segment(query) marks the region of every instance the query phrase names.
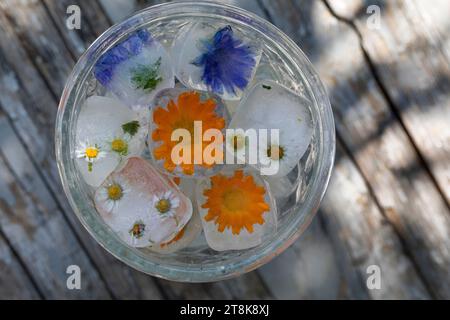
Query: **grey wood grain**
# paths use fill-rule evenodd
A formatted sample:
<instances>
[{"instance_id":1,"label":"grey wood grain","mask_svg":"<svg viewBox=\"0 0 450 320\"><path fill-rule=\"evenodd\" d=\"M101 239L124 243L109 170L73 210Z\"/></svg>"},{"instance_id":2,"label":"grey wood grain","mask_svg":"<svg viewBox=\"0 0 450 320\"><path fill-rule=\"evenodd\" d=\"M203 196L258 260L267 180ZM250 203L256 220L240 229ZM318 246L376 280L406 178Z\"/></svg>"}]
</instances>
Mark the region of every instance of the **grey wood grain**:
<instances>
[{"instance_id":1,"label":"grey wood grain","mask_svg":"<svg viewBox=\"0 0 450 320\"><path fill-rule=\"evenodd\" d=\"M320 1L221 1L245 8L271 20L291 36L310 57L329 90L337 122L338 135L347 150L339 148L335 171L320 213L308 231L286 252L259 270L231 280L208 284L181 284L153 278L137 272L119 262L99 247L83 229L69 207L62 192L53 158L53 131L57 100L74 61L95 38L109 26L109 21L118 22L135 10L161 1L65 1L5 1L0 2L0 108L0 119L7 138L0 141L0 180L8 183L0 197L11 199L8 190L14 189L17 202L27 218L16 225L16 217L8 214L12 206L1 207L2 231L27 267L35 262L44 265L53 257L51 267L29 274L45 296L92 298L111 295L120 298L236 299L241 298L409 298L450 297L449 280L449 213L440 190L448 196L448 132L442 112L448 112L448 34L442 11L423 7L424 3L407 4L405 28L413 21L423 23L422 31L416 29L396 31L393 22L404 18L399 7L389 4L388 27L379 34L368 34L359 1L347 1L345 12L329 2L338 14L352 14L344 18L354 21L362 36L362 43L383 83L398 87L387 91L399 113L403 126L389 108L389 104L365 60L355 30L336 19ZM100 286L91 292L64 293L65 280L51 293L51 284L42 283L47 274L56 270L55 283L65 278L60 269L69 258L44 241L67 232L69 237L63 245L70 249L70 259L80 259L87 271L88 284L97 280ZM12 287L32 288L31 279L20 275L20 264L0 236L0 271L3 259L17 268L2 293L24 297ZM410 65L417 62L417 54L427 57L436 52L434 63L421 62L419 70L429 76L424 83L431 88L436 84L437 93L419 90L404 78ZM66 6L77 3L82 10L82 30L65 29ZM383 279L381 290L367 290L365 283L367 265L380 265ZM48 234L29 247L16 239L25 239L29 220ZM405 31L412 38L418 34L425 39L418 50L411 43L402 49L401 38ZM425 160L439 186L438 190L419 158L410 136ZM49 222L39 225L41 212L51 212ZM436 142L425 144L430 133L438 136ZM385 66L386 52L393 55ZM35 297L39 294L31 289L28 297ZM397 41L388 37L399 32ZM14 141L13 149L7 141Z\"/></svg>"},{"instance_id":2,"label":"grey wood grain","mask_svg":"<svg viewBox=\"0 0 450 320\"><path fill-rule=\"evenodd\" d=\"M28 32L27 37L33 37L33 30L26 30L26 26L11 25L10 21L3 14L10 11L0 11L0 24L4 32L0 33L0 46L2 50L0 58L4 59L1 64L4 68L9 67L2 72L3 78L3 93L0 98L0 104L5 113L9 117L18 136L26 148L31 160L35 165L64 215L69 220L77 235L102 277L101 282L106 281L106 285L114 297L121 298L158 298L162 297L152 278L148 277L143 278L138 272L126 266L113 257L97 244L81 225L69 206L61 187L54 157L53 135L58 99L50 88L61 87L65 84L58 84L56 79L48 78L49 70L42 72L42 68L61 61L53 60L52 56L57 54L57 50L46 56L39 56L40 52L46 49L36 49L29 44L25 46L16 33ZM59 36L55 38L50 38L58 31L53 25L52 32L48 35L44 32L40 37L48 36L48 40L40 42L52 41L52 47L64 50L64 44ZM63 61L62 69L70 70L74 63L69 52L70 59ZM36 12L45 16L40 19L52 23L45 9L41 8ZM22 7L26 14L32 15L34 8ZM35 61L43 61L40 68L36 67Z\"/></svg>"},{"instance_id":3,"label":"grey wood grain","mask_svg":"<svg viewBox=\"0 0 450 320\"><path fill-rule=\"evenodd\" d=\"M283 1L275 2L263 1L275 22L296 41L312 60L328 89L334 110L337 132L346 146L350 151L374 195L383 213L398 233L405 244L405 248L419 268L419 272L435 296L444 298L450 296L450 276L448 266L450 262L450 215L447 205L426 170L421 165L420 159L402 126L391 111L364 58L357 35L352 28L336 19L321 1ZM417 169L412 173L406 171L412 166Z\"/></svg>"},{"instance_id":4,"label":"grey wood grain","mask_svg":"<svg viewBox=\"0 0 450 320\"><path fill-rule=\"evenodd\" d=\"M61 213L35 169L4 114L0 119L0 169L1 174L0 183L0 219L2 232L27 266L29 273L34 279L40 290L46 298L58 299L69 298L108 298L109 294L85 253L64 220ZM69 265L78 265L82 271L82 290L68 290L66 286L67 275L66 270Z\"/></svg>"},{"instance_id":5,"label":"grey wood grain","mask_svg":"<svg viewBox=\"0 0 450 320\"><path fill-rule=\"evenodd\" d=\"M29 277L26 270L22 266L18 258L6 240L1 233L0 235L0 297L4 299L36 299L41 297L40 293L34 284L32 278Z\"/></svg>"},{"instance_id":6,"label":"grey wood grain","mask_svg":"<svg viewBox=\"0 0 450 320\"><path fill-rule=\"evenodd\" d=\"M370 299L427 299L431 297L422 280L393 227L386 219L376 202L364 179L345 150L337 143L337 153L334 170L327 193L321 205L321 212L326 228L332 236L334 246L344 246L338 250L340 259L349 259L352 268L346 272L346 283L349 290L358 292L360 288L349 287L348 285L354 282L351 278L357 276L360 280L360 284ZM366 283L369 276L368 271L369 266L376 266L380 268L381 284L381 289L369 289Z\"/></svg>"},{"instance_id":7,"label":"grey wood grain","mask_svg":"<svg viewBox=\"0 0 450 320\"><path fill-rule=\"evenodd\" d=\"M448 203L450 203L450 66L450 25L448 21L448 15L450 11L450 1L442 0L430 2L425 0L403 1L374 1L354 0L346 1L338 0L328 2L338 16L352 22L362 37L362 44L379 77L383 87L412 139L429 167ZM368 21L369 15L367 9L369 5L377 5L380 10L380 21L379 28L375 28ZM405 168L405 174L412 173L416 170L414 163Z\"/></svg>"},{"instance_id":8,"label":"grey wood grain","mask_svg":"<svg viewBox=\"0 0 450 320\"><path fill-rule=\"evenodd\" d=\"M278 257L260 268L259 271L264 280L277 299L326 299L367 298L363 289L350 291L346 287L347 285L352 287L356 286L361 287L359 280L355 282L351 279L347 283L342 271L341 266L338 261L340 252L335 251L329 235L325 232L318 216L316 216L311 224L305 232L296 242Z\"/></svg>"}]
</instances>

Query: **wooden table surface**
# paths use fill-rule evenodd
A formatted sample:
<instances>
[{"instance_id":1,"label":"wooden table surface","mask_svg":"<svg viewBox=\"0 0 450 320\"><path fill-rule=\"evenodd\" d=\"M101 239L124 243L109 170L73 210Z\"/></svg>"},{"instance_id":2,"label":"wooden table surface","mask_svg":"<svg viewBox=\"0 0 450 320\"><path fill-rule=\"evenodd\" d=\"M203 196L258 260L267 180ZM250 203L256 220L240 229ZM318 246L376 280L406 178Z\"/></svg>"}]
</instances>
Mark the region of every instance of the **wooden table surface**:
<instances>
[{"instance_id":1,"label":"wooden table surface","mask_svg":"<svg viewBox=\"0 0 450 320\"><path fill-rule=\"evenodd\" d=\"M448 0L395 0L391 1L373 0L229 0L224 2L248 9L276 25L294 40L309 57L327 88L335 116L337 136L337 153L333 175L325 199L312 225L296 243L274 260L258 270L228 281L204 284L175 283L144 275L119 262L98 245L83 228L68 205L57 174L54 152L54 125L58 101L67 77L77 59L94 39L112 24L140 8L147 7L160 1L90 0L1 0L0 8L0 298L81 298L85 299L102 298L138 299L191 298L205 299L270 298L303 299L330 298L348 299L450 298L450 4ZM82 273L82 290L66 289L66 267L72 264L80 266ZM66 8L72 4L80 5L82 17L80 30L66 29ZM367 289L367 267L375 264L381 269L381 289ZM375 29L367 9L370 5L377 5L380 10L380 23Z\"/></svg>"}]
</instances>

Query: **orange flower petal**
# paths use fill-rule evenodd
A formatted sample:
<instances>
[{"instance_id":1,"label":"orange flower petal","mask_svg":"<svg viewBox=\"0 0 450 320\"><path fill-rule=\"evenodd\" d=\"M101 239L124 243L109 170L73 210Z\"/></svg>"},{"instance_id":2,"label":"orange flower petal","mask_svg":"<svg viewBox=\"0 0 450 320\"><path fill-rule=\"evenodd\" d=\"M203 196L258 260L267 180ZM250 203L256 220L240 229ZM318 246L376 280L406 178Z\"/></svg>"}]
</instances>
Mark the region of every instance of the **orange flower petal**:
<instances>
[{"instance_id":1,"label":"orange flower petal","mask_svg":"<svg viewBox=\"0 0 450 320\"><path fill-rule=\"evenodd\" d=\"M252 176L244 175L243 170L237 170L232 177L228 177L221 175L216 175L211 178L211 188L203 191L206 201L201 207L209 210L204 217L205 221L214 221L218 227L218 231L222 232L226 229L231 229L232 233L238 235L244 227L251 234L254 230L254 224L263 224L265 221L262 214L270 210L270 206L266 203L264 198L265 192L264 188L256 184Z\"/></svg>"},{"instance_id":2,"label":"orange flower petal","mask_svg":"<svg viewBox=\"0 0 450 320\"><path fill-rule=\"evenodd\" d=\"M162 145L154 150L154 155L157 160L164 160L164 168L170 168L172 172L175 167L171 159L171 152L173 148L179 142L171 141L171 134L174 129L183 128L188 129L190 132L194 126L194 121L201 121L203 130L213 128L221 130L225 127L225 122L224 118L217 116L215 112L216 102L212 99L201 101L199 92L191 91L179 94L176 104L173 100L169 101L166 109L158 106L153 112L153 119L157 128L153 131L151 136L154 141L161 141ZM191 159L190 163L181 165L183 172L190 175L194 173L193 157L195 153L191 152ZM205 163L200 165L208 168L213 165ZM203 143L201 147L203 151L209 143ZM194 144L194 140L192 136L191 143L192 151ZM164 146L164 148L159 147Z\"/></svg>"}]
</instances>

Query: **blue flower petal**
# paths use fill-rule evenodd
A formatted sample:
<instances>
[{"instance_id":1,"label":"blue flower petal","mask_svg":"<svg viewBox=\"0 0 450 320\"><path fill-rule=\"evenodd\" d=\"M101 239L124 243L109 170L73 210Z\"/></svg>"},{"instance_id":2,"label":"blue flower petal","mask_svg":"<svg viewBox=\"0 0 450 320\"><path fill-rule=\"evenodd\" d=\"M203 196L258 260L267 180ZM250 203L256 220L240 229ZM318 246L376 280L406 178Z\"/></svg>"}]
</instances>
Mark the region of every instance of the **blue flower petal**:
<instances>
[{"instance_id":1,"label":"blue flower petal","mask_svg":"<svg viewBox=\"0 0 450 320\"><path fill-rule=\"evenodd\" d=\"M249 81L256 63L255 53L251 47L245 44L239 39L234 37L231 26L226 26L215 33L212 39L204 39L199 42L203 53L192 61L192 64L199 67L203 67L203 71L201 79L208 87L212 91L217 94L223 94L225 91L234 95L236 94L236 88L243 90L247 85Z\"/></svg>"},{"instance_id":2,"label":"blue flower petal","mask_svg":"<svg viewBox=\"0 0 450 320\"><path fill-rule=\"evenodd\" d=\"M148 31L144 30L138 30L130 35L128 38L117 44L102 55L98 60L94 67L94 75L101 84L107 87L112 79L114 74L114 69L121 63L139 54L142 50L144 46L151 45L153 39Z\"/></svg>"}]
</instances>

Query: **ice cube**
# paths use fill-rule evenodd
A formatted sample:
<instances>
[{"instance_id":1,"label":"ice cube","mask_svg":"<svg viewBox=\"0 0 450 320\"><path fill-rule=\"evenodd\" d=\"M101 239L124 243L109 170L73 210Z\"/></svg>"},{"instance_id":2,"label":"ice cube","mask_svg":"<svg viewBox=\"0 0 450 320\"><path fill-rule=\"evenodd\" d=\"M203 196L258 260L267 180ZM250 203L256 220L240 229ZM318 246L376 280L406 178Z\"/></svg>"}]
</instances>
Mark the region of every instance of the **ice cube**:
<instances>
[{"instance_id":1,"label":"ice cube","mask_svg":"<svg viewBox=\"0 0 450 320\"><path fill-rule=\"evenodd\" d=\"M277 218L277 209L275 201L271 195L267 184L252 170L247 168L243 170L226 170L222 173L208 179L201 180L198 185L197 192L197 199L201 220L207 243L213 249L218 251L231 250L240 250L249 248L259 245L276 230Z\"/></svg>"},{"instance_id":2,"label":"ice cube","mask_svg":"<svg viewBox=\"0 0 450 320\"><path fill-rule=\"evenodd\" d=\"M127 105L134 109L147 106L155 94L162 89L167 88L174 87L174 75L171 61L168 53L160 43L153 38L147 30L140 30L133 33L126 39L117 44L102 55L97 62L94 69L94 75L100 83L110 90L121 100Z\"/></svg>"},{"instance_id":3,"label":"ice cube","mask_svg":"<svg viewBox=\"0 0 450 320\"><path fill-rule=\"evenodd\" d=\"M234 129L255 129L257 134L258 150L258 160L254 167L259 169L270 167L274 170L267 170L265 174L277 177L283 177L293 170L307 149L313 133L313 122L310 109L311 104L308 100L285 87L271 80L265 80L253 86L240 103L231 121L229 128ZM248 144L243 148L237 150L239 139L228 139L227 135L227 152L237 155L240 160L249 162ZM274 129L279 129L279 135L272 135ZM239 138L247 142L246 137L244 136ZM266 133L259 129L267 129Z\"/></svg>"},{"instance_id":4,"label":"ice cube","mask_svg":"<svg viewBox=\"0 0 450 320\"><path fill-rule=\"evenodd\" d=\"M145 247L170 241L185 227L192 215L192 203L168 178L163 176L147 161L138 157L130 157L122 167L112 173L96 191L94 199L96 208L107 225L126 243L134 247Z\"/></svg>"},{"instance_id":5,"label":"ice cube","mask_svg":"<svg viewBox=\"0 0 450 320\"><path fill-rule=\"evenodd\" d=\"M116 99L98 96L92 96L87 98L80 112L76 125L76 147L75 154L78 167L86 183L97 188L104 180L116 167L122 160L131 155L139 155L145 147L145 140L147 133L149 110L144 110L139 113L133 111L128 108L121 102Z\"/></svg>"},{"instance_id":6,"label":"ice cube","mask_svg":"<svg viewBox=\"0 0 450 320\"><path fill-rule=\"evenodd\" d=\"M291 194L295 192L299 185L301 181L301 167L299 163L296 168L287 175L282 177L273 176L267 175L269 176L264 176L265 181L267 182L270 188L272 194L277 200L282 199L288 198Z\"/></svg>"},{"instance_id":7,"label":"ice cube","mask_svg":"<svg viewBox=\"0 0 450 320\"><path fill-rule=\"evenodd\" d=\"M183 88L164 89L156 95L151 105L151 112L149 130L149 149L156 165L165 173L181 177L203 177L213 175L219 171L223 162L223 145L222 141L228 119L228 114L221 98L214 94ZM213 142L205 136L209 129L215 129L222 134ZM172 136L176 129L185 129L185 136ZM209 152L217 141L217 153Z\"/></svg>"},{"instance_id":8,"label":"ice cube","mask_svg":"<svg viewBox=\"0 0 450 320\"><path fill-rule=\"evenodd\" d=\"M195 190L196 184L195 180L186 178L181 178L179 182L178 186L181 192L185 195L191 200L193 208L192 218L190 220L186 225L174 238L167 242L155 245L149 248L150 251L166 254L172 253L181 250L189 245L198 237L202 230L202 226L196 202L195 197Z\"/></svg>"},{"instance_id":9,"label":"ice cube","mask_svg":"<svg viewBox=\"0 0 450 320\"><path fill-rule=\"evenodd\" d=\"M175 67L175 73L178 79L186 86L199 90L210 91L228 100L239 100L241 96L253 77L259 62L262 51L257 39L251 39L238 29L227 25L213 25L206 22L198 22L189 24L182 28L178 36L174 41L171 52Z\"/></svg>"}]
</instances>

